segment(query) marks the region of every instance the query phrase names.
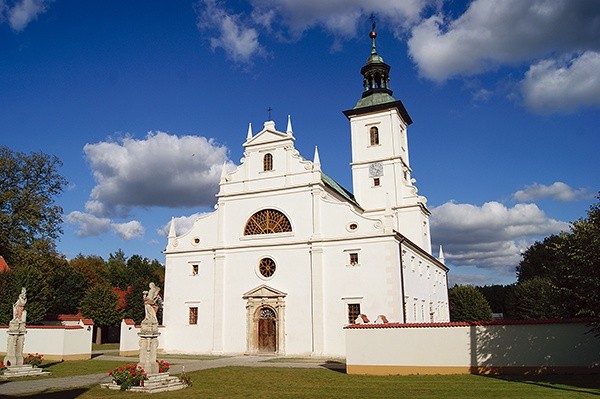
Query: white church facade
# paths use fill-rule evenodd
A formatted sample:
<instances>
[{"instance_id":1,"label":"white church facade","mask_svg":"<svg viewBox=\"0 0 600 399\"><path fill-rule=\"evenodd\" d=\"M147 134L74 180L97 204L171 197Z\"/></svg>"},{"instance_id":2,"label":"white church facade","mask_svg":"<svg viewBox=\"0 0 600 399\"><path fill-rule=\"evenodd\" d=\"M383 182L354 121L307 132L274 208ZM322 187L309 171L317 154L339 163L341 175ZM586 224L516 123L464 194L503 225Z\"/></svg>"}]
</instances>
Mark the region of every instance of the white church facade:
<instances>
[{"instance_id":1,"label":"white church facade","mask_svg":"<svg viewBox=\"0 0 600 399\"><path fill-rule=\"evenodd\" d=\"M169 352L213 354L266 353L305 356L345 356L344 326L366 316L373 321L382 315L391 322L449 322L446 266L432 254L426 199L418 194L412 178L408 153L407 128L412 122L401 101L394 99L388 85L389 67L376 52L375 32L371 32L372 52L361 72L364 77L364 93L354 108L343 113L349 118L352 149L352 193L343 188L321 170L319 155L316 149L311 161L302 157L294 147L295 139L290 120L285 131L277 131L274 121L267 121L259 133L248 129L241 164L231 172L222 171L215 212L197 218L190 232L177 236L172 222L166 252L163 329L160 346Z\"/></svg>"}]
</instances>

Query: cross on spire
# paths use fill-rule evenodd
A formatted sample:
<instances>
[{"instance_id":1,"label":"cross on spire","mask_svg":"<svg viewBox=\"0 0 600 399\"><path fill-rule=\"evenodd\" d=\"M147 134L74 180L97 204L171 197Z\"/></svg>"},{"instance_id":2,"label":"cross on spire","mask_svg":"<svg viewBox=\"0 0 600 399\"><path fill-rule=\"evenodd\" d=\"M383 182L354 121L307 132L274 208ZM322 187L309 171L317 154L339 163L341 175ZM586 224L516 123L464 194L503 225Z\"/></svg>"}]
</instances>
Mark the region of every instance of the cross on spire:
<instances>
[{"instance_id":1,"label":"cross on spire","mask_svg":"<svg viewBox=\"0 0 600 399\"><path fill-rule=\"evenodd\" d=\"M270 122L271 118L271 112L273 109L269 106L267 110L268 112L268 119Z\"/></svg>"},{"instance_id":2,"label":"cross on spire","mask_svg":"<svg viewBox=\"0 0 600 399\"><path fill-rule=\"evenodd\" d=\"M372 31L375 31L376 25L376 18L374 13L371 13L369 17L370 21L371 19L372 25Z\"/></svg>"}]
</instances>

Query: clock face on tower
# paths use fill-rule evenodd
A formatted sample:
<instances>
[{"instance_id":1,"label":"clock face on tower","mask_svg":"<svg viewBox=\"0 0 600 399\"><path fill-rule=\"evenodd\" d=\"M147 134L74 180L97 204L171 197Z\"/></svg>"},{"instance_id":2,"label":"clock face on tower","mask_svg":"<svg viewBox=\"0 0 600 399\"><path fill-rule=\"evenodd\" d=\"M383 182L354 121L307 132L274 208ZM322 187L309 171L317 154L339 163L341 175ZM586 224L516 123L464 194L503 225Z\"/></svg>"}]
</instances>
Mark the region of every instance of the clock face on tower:
<instances>
[{"instance_id":1,"label":"clock face on tower","mask_svg":"<svg viewBox=\"0 0 600 399\"><path fill-rule=\"evenodd\" d=\"M374 162L376 163L371 163L369 166L369 177L379 177L383 175L383 165L379 162Z\"/></svg>"}]
</instances>

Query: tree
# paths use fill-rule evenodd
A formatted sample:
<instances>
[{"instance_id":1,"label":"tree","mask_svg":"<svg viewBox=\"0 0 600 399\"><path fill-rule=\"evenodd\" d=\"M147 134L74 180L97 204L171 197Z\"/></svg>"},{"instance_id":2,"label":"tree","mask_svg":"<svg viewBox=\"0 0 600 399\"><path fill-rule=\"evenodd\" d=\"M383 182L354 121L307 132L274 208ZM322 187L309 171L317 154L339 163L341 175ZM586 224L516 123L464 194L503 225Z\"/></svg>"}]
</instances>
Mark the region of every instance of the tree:
<instances>
[{"instance_id":1,"label":"tree","mask_svg":"<svg viewBox=\"0 0 600 399\"><path fill-rule=\"evenodd\" d=\"M81 301L88 287L88 282L83 274L75 270L66 261L54 268L48 278L51 296L48 312L54 314L73 314L77 313Z\"/></svg>"},{"instance_id":2,"label":"tree","mask_svg":"<svg viewBox=\"0 0 600 399\"><path fill-rule=\"evenodd\" d=\"M50 289L46 281L46 278L42 271L31 265L15 268L13 276L11 291L6 294L11 304L10 315L12 319L12 303L14 303L23 287L27 288L27 302L26 306L27 314L26 324L39 324L44 318L47 312L50 300Z\"/></svg>"},{"instance_id":3,"label":"tree","mask_svg":"<svg viewBox=\"0 0 600 399\"><path fill-rule=\"evenodd\" d=\"M557 300L558 294L556 288L548 278L539 277L536 277L517 283L513 288L511 292L512 312L511 317L515 319L551 319L561 317L561 311L557 304Z\"/></svg>"},{"instance_id":4,"label":"tree","mask_svg":"<svg viewBox=\"0 0 600 399\"><path fill-rule=\"evenodd\" d=\"M79 254L75 258L71 259L69 263L72 268L83 275L89 286L92 286L104 284L110 284L109 272L106 264L101 257L92 255L86 256Z\"/></svg>"},{"instance_id":5,"label":"tree","mask_svg":"<svg viewBox=\"0 0 600 399\"><path fill-rule=\"evenodd\" d=\"M103 327L117 326L122 318L122 313L118 308L118 296L109 284L101 284L89 287L81 301L80 310L83 315L89 318L93 319L96 329L97 344L101 342L101 332Z\"/></svg>"},{"instance_id":6,"label":"tree","mask_svg":"<svg viewBox=\"0 0 600 399\"><path fill-rule=\"evenodd\" d=\"M528 290L530 294L549 301L546 311L552 310L552 314L538 311L527 313L531 315L540 314L544 317L561 318L588 317L600 317L600 260L597 255L600 251L600 203L598 202L590 207L586 218L582 218L572 223L571 232L564 233L548 237L541 242L537 242L524 253L523 259L517 268L518 285L527 281L538 279L544 280L548 283L536 282L524 287L523 291ZM547 294L547 284L552 285L552 295ZM596 331L600 331L599 325Z\"/></svg>"},{"instance_id":7,"label":"tree","mask_svg":"<svg viewBox=\"0 0 600 399\"><path fill-rule=\"evenodd\" d=\"M502 313L505 319L510 312L510 306L508 300L509 296L512 286L508 285L493 285L487 286L480 287L476 287L484 296L491 308L493 313Z\"/></svg>"},{"instance_id":8,"label":"tree","mask_svg":"<svg viewBox=\"0 0 600 399\"><path fill-rule=\"evenodd\" d=\"M457 285L449 289L449 297L450 317L451 321L475 321L492 320L492 311L483 294L476 288L470 285Z\"/></svg>"},{"instance_id":9,"label":"tree","mask_svg":"<svg viewBox=\"0 0 600 399\"><path fill-rule=\"evenodd\" d=\"M0 146L0 253L10 265L21 266L23 253L28 253L27 249L32 247L36 241L42 241L50 249L54 249L54 242L62 232L61 226L62 220L62 208L54 203L56 196L62 193L67 182L65 178L58 173L58 168L63 165L57 157L41 153L32 153L28 155L20 152L15 152L4 146Z\"/></svg>"}]
</instances>

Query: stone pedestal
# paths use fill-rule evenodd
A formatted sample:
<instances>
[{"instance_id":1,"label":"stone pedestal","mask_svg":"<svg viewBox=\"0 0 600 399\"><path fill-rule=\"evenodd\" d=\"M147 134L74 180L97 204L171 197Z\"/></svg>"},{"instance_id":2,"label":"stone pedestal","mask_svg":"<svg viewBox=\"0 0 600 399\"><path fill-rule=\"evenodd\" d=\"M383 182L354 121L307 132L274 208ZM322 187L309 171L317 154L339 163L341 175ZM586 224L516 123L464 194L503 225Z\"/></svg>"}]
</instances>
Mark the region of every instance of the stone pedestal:
<instances>
[{"instance_id":1,"label":"stone pedestal","mask_svg":"<svg viewBox=\"0 0 600 399\"><path fill-rule=\"evenodd\" d=\"M146 371L149 376L160 373L157 361L158 337L160 333L156 327L156 331L150 329L144 331L144 325L138 335L140 338L139 345L140 343L139 360L138 365L142 367Z\"/></svg>"},{"instance_id":2,"label":"stone pedestal","mask_svg":"<svg viewBox=\"0 0 600 399\"><path fill-rule=\"evenodd\" d=\"M23 366L23 352L26 330L25 323L23 322L13 320L9 324L7 343L7 354L4 360L5 366Z\"/></svg>"}]
</instances>

